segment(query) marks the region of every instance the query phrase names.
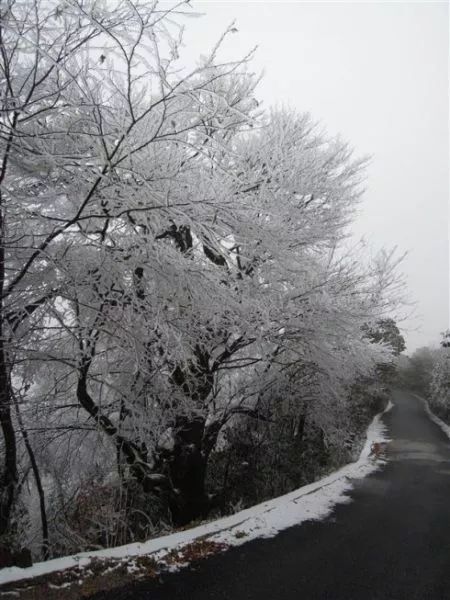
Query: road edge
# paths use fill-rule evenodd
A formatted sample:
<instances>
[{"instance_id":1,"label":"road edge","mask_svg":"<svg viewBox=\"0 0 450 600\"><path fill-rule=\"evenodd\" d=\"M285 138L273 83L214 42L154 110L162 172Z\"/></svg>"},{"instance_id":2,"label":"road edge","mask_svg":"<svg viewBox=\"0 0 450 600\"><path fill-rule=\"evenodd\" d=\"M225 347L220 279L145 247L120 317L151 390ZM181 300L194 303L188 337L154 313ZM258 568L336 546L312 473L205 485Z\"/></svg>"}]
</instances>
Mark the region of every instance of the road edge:
<instances>
[{"instance_id":1,"label":"road edge","mask_svg":"<svg viewBox=\"0 0 450 600\"><path fill-rule=\"evenodd\" d=\"M415 393L412 393L412 395L421 401L424 405L425 411L432 422L439 426L450 440L450 425L446 423L431 410L428 400L422 397Z\"/></svg>"},{"instance_id":2,"label":"road edge","mask_svg":"<svg viewBox=\"0 0 450 600\"><path fill-rule=\"evenodd\" d=\"M227 547L238 546L255 539L272 537L284 529L301 524L306 521L321 520L330 515L336 505L349 502L348 494L353 488L352 480L361 479L381 468L386 463L384 459L372 454L372 446L375 442L386 443L390 441L387 435L387 428L381 418L394 406L390 399L388 404L383 411L374 416L366 431L366 440L357 461L348 464L319 480L281 496L277 497L230 515L181 532L176 532L143 542L92 552L85 552L37 563L28 568L10 567L0 570L0 585L27 580L75 568L89 570L90 564L100 560L129 561L132 569L132 561L138 557L147 556L164 565L164 558L180 551L187 546L200 541L207 541ZM184 566L184 564L171 564L171 570Z\"/></svg>"}]
</instances>

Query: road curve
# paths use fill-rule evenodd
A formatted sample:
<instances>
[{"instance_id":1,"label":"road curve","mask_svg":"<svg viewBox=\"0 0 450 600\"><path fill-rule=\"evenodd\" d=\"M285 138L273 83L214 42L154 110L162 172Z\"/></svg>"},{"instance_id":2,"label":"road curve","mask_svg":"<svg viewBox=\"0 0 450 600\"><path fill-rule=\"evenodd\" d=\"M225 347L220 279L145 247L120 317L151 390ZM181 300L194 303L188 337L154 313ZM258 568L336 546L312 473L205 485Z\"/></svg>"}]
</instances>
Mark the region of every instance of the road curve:
<instances>
[{"instance_id":1,"label":"road curve","mask_svg":"<svg viewBox=\"0 0 450 600\"><path fill-rule=\"evenodd\" d=\"M450 600L450 440L428 417L421 402L408 392L394 392L394 407L384 418L393 440L388 449L389 463L380 471L362 480L356 481L351 503L338 506L330 517L320 522L310 522L288 529L271 539L253 541L197 564L195 568L164 576L160 582L144 581L92 596L92 600L378 600Z\"/></svg>"}]
</instances>

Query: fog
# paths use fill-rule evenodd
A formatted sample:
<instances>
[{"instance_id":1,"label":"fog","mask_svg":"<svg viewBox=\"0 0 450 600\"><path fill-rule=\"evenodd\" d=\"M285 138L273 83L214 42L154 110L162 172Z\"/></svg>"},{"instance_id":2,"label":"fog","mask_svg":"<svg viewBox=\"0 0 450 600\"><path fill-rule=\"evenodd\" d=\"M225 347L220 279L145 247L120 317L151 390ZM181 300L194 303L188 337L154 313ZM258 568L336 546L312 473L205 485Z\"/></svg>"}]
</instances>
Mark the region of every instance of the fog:
<instances>
[{"instance_id":1,"label":"fog","mask_svg":"<svg viewBox=\"0 0 450 600\"><path fill-rule=\"evenodd\" d=\"M310 2L217 2L209 0L191 3L194 10L205 15L189 21L186 31L186 51L190 57L207 52L230 22L235 19L237 32L225 40L224 58L237 58L258 45L252 68L266 72L259 88L265 105L285 104L310 113L332 133L340 134L352 144L358 154L371 155L365 194L354 235L365 238L372 246L397 246L400 252L408 251L403 267L412 305L406 310L407 318L401 322L410 352L421 345L438 343L441 333L449 324L448 200L449 192L448 59L448 4L443 2L364 2L352 3Z\"/></svg>"}]
</instances>

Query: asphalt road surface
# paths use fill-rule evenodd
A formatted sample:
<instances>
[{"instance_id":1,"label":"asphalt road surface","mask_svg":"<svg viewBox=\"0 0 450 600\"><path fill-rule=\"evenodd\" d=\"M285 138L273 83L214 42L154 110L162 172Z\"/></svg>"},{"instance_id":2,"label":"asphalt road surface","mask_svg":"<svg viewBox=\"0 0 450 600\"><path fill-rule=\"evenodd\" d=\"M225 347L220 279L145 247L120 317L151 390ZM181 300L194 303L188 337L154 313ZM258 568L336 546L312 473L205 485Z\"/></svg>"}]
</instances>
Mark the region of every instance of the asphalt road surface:
<instances>
[{"instance_id":1,"label":"asphalt road surface","mask_svg":"<svg viewBox=\"0 0 450 600\"><path fill-rule=\"evenodd\" d=\"M308 522L280 533L272 539L253 541L197 564L195 568L164 576L161 582L139 582L120 589L94 595L95 600L389 600L450 600L450 442L441 429L428 418L420 401L406 392L396 392L393 399L396 406L384 418L393 441L388 448L389 463L380 471L356 483L351 495L353 503L338 506L330 517L320 522Z\"/></svg>"}]
</instances>

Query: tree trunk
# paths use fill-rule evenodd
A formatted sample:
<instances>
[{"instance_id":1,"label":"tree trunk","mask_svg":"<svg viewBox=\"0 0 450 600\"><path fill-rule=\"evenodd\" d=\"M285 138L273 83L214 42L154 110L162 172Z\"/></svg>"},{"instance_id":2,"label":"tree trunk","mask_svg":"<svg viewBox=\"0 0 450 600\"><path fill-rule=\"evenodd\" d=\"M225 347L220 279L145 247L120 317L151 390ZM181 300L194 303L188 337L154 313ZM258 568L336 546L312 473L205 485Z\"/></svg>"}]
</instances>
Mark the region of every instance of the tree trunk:
<instances>
[{"instance_id":1,"label":"tree trunk","mask_svg":"<svg viewBox=\"0 0 450 600\"><path fill-rule=\"evenodd\" d=\"M153 492L167 495L170 497L173 495L170 482L165 475L152 471L147 461L147 454L145 446L136 443L120 434L118 429L108 417L102 414L99 408L95 403L88 391L87 384L88 371L90 366L89 361L79 369L79 377L77 387L77 398L79 403L88 413L93 419L101 430L113 440L116 446L117 451L123 455L135 480L142 486L144 492L148 493Z\"/></svg>"},{"instance_id":2,"label":"tree trunk","mask_svg":"<svg viewBox=\"0 0 450 600\"><path fill-rule=\"evenodd\" d=\"M20 429L29 457L38 493L40 510L42 534L42 544L41 548L42 552L42 558L44 561L48 560L50 553L49 539L47 515L46 510L45 493L43 488L38 465L35 456L34 452L29 439L28 433L24 426L16 396L13 396L14 405Z\"/></svg>"},{"instance_id":3,"label":"tree trunk","mask_svg":"<svg viewBox=\"0 0 450 600\"><path fill-rule=\"evenodd\" d=\"M0 421L2 429L4 441L4 462L3 471L0 482L0 537L7 533L10 523L11 514L15 497L18 478L17 471L17 462L16 439L11 412L11 396L8 379L9 380L6 364L3 341L0 337ZM0 335L1 337L1 325L0 327Z\"/></svg>"},{"instance_id":4,"label":"tree trunk","mask_svg":"<svg viewBox=\"0 0 450 600\"><path fill-rule=\"evenodd\" d=\"M174 524L180 526L185 525L194 520L207 516L210 506L210 502L205 489L205 484L207 465L209 454L214 445L217 433L212 444L209 435L205 435L206 418L202 416L178 416L175 422L174 433L175 431L174 448L165 462L169 465L170 478L177 493L175 498L170 507ZM212 390L214 382L214 375L210 368L210 354L206 348L198 344L194 348L194 358L188 367L177 366L171 374L171 381L191 401L192 405L204 410L207 399Z\"/></svg>"},{"instance_id":5,"label":"tree trunk","mask_svg":"<svg viewBox=\"0 0 450 600\"><path fill-rule=\"evenodd\" d=\"M0 420L4 441L4 464L0 482L0 537L4 535L9 529L11 514L15 497L18 477L17 472L17 459L16 438L11 411L11 393L3 327L4 323L3 315L4 311L3 300L4 278L4 260L5 256L3 242L3 218L0 212L0 234L1 238L0 247Z\"/></svg>"},{"instance_id":6,"label":"tree trunk","mask_svg":"<svg viewBox=\"0 0 450 600\"><path fill-rule=\"evenodd\" d=\"M209 499L205 490L205 483L207 463L207 457L202 451L202 443L205 426L204 417L190 419L186 418L179 418L177 423L174 449L169 461L169 468L170 478L177 493L170 505L173 521L176 526L183 526L196 519L206 517L209 509Z\"/></svg>"}]
</instances>

